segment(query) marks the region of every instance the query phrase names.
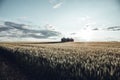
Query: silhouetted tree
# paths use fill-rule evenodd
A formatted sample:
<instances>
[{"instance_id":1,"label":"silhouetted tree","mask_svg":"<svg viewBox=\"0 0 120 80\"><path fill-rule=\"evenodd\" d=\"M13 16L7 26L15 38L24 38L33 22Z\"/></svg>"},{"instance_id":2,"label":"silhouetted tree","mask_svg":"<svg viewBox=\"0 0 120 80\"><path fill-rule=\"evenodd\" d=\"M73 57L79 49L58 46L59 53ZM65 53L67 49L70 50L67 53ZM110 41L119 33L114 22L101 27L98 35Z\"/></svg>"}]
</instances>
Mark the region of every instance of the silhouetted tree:
<instances>
[{"instance_id":1,"label":"silhouetted tree","mask_svg":"<svg viewBox=\"0 0 120 80\"><path fill-rule=\"evenodd\" d=\"M61 42L74 42L74 39L72 38L64 38L64 36L61 40Z\"/></svg>"}]
</instances>

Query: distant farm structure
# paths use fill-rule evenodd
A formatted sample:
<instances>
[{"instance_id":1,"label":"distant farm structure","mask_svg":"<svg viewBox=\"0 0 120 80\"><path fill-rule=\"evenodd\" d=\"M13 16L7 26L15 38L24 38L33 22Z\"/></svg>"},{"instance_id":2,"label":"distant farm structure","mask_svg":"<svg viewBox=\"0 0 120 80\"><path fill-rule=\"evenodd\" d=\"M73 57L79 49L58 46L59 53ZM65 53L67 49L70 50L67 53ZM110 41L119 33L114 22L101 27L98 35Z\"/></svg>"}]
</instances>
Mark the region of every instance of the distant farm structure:
<instances>
[{"instance_id":1,"label":"distant farm structure","mask_svg":"<svg viewBox=\"0 0 120 80\"><path fill-rule=\"evenodd\" d=\"M64 36L61 40L61 42L74 42L74 39L72 38L64 38Z\"/></svg>"}]
</instances>

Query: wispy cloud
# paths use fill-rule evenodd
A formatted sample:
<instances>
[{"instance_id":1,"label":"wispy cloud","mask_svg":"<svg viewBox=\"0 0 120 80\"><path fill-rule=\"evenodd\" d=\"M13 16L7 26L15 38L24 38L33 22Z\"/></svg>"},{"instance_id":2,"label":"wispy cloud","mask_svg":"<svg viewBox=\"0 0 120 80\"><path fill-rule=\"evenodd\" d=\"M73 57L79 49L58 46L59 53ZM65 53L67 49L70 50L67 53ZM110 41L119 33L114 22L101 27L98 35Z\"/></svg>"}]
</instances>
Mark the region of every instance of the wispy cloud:
<instances>
[{"instance_id":1,"label":"wispy cloud","mask_svg":"<svg viewBox=\"0 0 120 80\"><path fill-rule=\"evenodd\" d=\"M51 30L55 30L55 26L54 26L50 24L46 24L44 27L46 28L44 29Z\"/></svg>"},{"instance_id":2,"label":"wispy cloud","mask_svg":"<svg viewBox=\"0 0 120 80\"><path fill-rule=\"evenodd\" d=\"M101 28L93 28L92 30L96 31L94 30L98 31L97 30L110 31L120 31L120 26L113 26L113 27Z\"/></svg>"},{"instance_id":3,"label":"wispy cloud","mask_svg":"<svg viewBox=\"0 0 120 80\"><path fill-rule=\"evenodd\" d=\"M54 5L53 8L55 9L60 7L63 3L61 2L59 3Z\"/></svg>"},{"instance_id":4,"label":"wispy cloud","mask_svg":"<svg viewBox=\"0 0 120 80\"><path fill-rule=\"evenodd\" d=\"M56 9L60 7L62 6L60 5L62 5L64 0L49 0L49 2L52 6L55 10Z\"/></svg>"},{"instance_id":5,"label":"wispy cloud","mask_svg":"<svg viewBox=\"0 0 120 80\"><path fill-rule=\"evenodd\" d=\"M113 31L120 31L120 26L115 26L113 27L109 27L104 30Z\"/></svg>"}]
</instances>

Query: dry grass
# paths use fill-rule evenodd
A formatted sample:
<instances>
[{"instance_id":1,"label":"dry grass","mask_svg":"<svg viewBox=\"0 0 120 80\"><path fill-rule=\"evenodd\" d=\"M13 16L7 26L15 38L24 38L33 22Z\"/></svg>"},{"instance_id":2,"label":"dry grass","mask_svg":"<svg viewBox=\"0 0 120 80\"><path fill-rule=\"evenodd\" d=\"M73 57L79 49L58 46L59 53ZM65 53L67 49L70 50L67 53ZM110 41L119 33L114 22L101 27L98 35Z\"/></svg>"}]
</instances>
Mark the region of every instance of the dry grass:
<instances>
[{"instance_id":1,"label":"dry grass","mask_svg":"<svg viewBox=\"0 0 120 80\"><path fill-rule=\"evenodd\" d=\"M4 56L11 60L15 61L17 65L21 66L20 67L27 76L32 80L120 80L120 43L118 42L89 42L85 43L81 42L82 43L75 42L77 43L73 43L69 42L71 43L1 43L0 48L1 52L4 51Z\"/></svg>"}]
</instances>

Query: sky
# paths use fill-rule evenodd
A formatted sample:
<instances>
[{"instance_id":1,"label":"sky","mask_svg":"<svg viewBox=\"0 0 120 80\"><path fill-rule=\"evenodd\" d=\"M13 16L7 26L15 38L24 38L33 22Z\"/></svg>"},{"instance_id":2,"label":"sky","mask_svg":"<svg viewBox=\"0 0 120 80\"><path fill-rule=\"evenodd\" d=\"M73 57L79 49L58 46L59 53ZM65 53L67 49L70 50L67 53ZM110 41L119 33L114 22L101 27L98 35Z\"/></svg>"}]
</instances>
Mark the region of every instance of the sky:
<instances>
[{"instance_id":1,"label":"sky","mask_svg":"<svg viewBox=\"0 0 120 80\"><path fill-rule=\"evenodd\" d=\"M11 40L29 40L29 38L33 38L30 40L46 40L44 39L50 40L48 39L58 40L62 37L72 37L78 41L120 41L120 0L0 0L0 41ZM18 27L22 27L22 30L15 27L13 29L13 25L15 25ZM44 37L40 37L43 36L43 32L42 31L42 35L40 35L42 30L43 31L44 31ZM46 33L50 34L48 33L50 32L51 35L47 36ZM16 34L14 33L19 33L18 32L22 34ZM5 33L8 35L3 35ZM54 35L51 34L52 33L54 33ZM37 38L35 37L37 34ZM20 25L23 24L25 25ZM24 27L24 32L23 30ZM25 32L26 29L26 34ZM39 31L39 36L38 34Z\"/></svg>"}]
</instances>

